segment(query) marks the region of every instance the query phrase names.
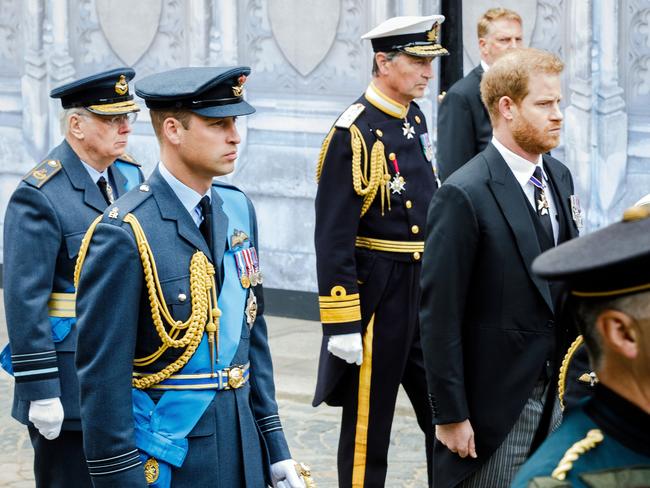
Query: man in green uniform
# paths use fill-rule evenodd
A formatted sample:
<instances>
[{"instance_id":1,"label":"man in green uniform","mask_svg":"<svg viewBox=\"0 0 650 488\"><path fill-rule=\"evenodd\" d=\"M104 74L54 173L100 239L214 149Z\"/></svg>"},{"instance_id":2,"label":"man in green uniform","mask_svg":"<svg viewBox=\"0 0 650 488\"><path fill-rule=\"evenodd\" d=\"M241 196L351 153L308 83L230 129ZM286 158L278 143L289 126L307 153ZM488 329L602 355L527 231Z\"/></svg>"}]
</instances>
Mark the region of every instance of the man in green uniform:
<instances>
[{"instance_id":1,"label":"man in green uniform","mask_svg":"<svg viewBox=\"0 0 650 488\"><path fill-rule=\"evenodd\" d=\"M595 387L593 397L585 400L567 414L562 425L524 465L513 482L513 488L538 487L631 487L650 486L650 240L650 208L632 208L625 212L623 220L599 231L566 243L541 255L533 264L533 271L544 278L567 281L570 294L568 306L583 336L593 368L599 381Z\"/></svg>"}]
</instances>

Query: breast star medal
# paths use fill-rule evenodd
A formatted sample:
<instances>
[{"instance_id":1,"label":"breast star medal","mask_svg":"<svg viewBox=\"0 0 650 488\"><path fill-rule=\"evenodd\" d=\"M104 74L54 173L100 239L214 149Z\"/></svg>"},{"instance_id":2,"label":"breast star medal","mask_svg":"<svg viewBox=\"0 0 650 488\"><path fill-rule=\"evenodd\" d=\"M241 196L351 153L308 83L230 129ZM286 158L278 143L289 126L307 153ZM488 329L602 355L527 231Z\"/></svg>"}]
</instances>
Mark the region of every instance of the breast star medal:
<instances>
[{"instance_id":1,"label":"breast star medal","mask_svg":"<svg viewBox=\"0 0 650 488\"><path fill-rule=\"evenodd\" d=\"M405 190L405 179L401 176L397 160L395 153L390 153L389 158L391 161L395 171L395 175L393 177L388 183L389 188L393 194L401 194L401 192Z\"/></svg>"},{"instance_id":2,"label":"breast star medal","mask_svg":"<svg viewBox=\"0 0 650 488\"><path fill-rule=\"evenodd\" d=\"M415 134L415 130L406 119L402 128L403 130L403 135L408 139L413 139Z\"/></svg>"},{"instance_id":3,"label":"breast star medal","mask_svg":"<svg viewBox=\"0 0 650 488\"><path fill-rule=\"evenodd\" d=\"M537 209L539 214L541 215L545 215L549 213L549 204L548 200L544 191L541 191L539 200L537 202Z\"/></svg>"}]
</instances>

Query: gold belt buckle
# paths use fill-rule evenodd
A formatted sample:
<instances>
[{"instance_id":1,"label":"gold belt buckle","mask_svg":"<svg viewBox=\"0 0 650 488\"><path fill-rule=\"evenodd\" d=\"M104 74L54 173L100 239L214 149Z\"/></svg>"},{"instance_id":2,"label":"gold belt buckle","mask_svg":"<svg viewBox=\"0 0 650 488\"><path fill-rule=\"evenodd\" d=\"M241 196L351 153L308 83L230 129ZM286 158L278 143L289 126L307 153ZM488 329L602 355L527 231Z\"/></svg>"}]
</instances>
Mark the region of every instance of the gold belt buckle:
<instances>
[{"instance_id":1,"label":"gold belt buckle","mask_svg":"<svg viewBox=\"0 0 650 488\"><path fill-rule=\"evenodd\" d=\"M242 368L238 367L233 367L228 370L228 385L233 389L238 389L243 385L245 381L244 372Z\"/></svg>"}]
</instances>

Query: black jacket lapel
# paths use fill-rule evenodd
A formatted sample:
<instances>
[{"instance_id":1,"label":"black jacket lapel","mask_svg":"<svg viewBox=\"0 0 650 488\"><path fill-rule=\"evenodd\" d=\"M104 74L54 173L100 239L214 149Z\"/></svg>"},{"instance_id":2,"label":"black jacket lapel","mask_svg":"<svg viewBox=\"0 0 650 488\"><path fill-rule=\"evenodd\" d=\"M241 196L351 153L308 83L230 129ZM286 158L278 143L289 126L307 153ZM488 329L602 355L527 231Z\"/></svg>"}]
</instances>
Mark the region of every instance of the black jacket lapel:
<instances>
[{"instance_id":1,"label":"black jacket lapel","mask_svg":"<svg viewBox=\"0 0 650 488\"><path fill-rule=\"evenodd\" d=\"M532 262L541 252L534 225L528 208L528 204L519 184L498 151L493 145L489 144L483 153L492 177L488 184L499 206L515 237L516 243L530 277L536 287L551 310L554 308L548 283L534 274L531 269Z\"/></svg>"},{"instance_id":2,"label":"black jacket lapel","mask_svg":"<svg viewBox=\"0 0 650 488\"><path fill-rule=\"evenodd\" d=\"M560 208L560 214L564 220L568 234L568 240L577 237L579 233L572 216L569 199L572 194L572 190L570 178L570 173L562 168L556 161L547 155L543 155L543 159L545 169L557 192L559 199L556 203Z\"/></svg>"}]
</instances>

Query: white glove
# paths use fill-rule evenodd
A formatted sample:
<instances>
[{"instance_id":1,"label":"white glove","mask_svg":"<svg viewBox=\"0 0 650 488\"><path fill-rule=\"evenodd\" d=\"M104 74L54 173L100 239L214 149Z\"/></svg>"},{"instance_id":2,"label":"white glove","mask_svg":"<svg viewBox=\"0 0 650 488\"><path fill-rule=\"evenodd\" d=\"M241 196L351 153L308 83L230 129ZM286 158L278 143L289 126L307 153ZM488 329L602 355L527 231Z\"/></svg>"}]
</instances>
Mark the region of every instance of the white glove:
<instances>
[{"instance_id":1,"label":"white glove","mask_svg":"<svg viewBox=\"0 0 650 488\"><path fill-rule=\"evenodd\" d=\"M59 397L54 398L31 401L28 414L29 421L31 421L40 434L48 440L53 440L59 436L64 418L64 411Z\"/></svg>"},{"instance_id":2,"label":"white glove","mask_svg":"<svg viewBox=\"0 0 650 488\"><path fill-rule=\"evenodd\" d=\"M288 459L271 464L271 474L273 486L275 488L306 488L303 480L299 477L295 467L298 464L292 459Z\"/></svg>"},{"instance_id":3,"label":"white glove","mask_svg":"<svg viewBox=\"0 0 650 488\"><path fill-rule=\"evenodd\" d=\"M329 337L327 348L329 352L351 364L356 363L357 365L361 365L363 360L363 354L362 337L360 333L348 333L350 334L333 335Z\"/></svg>"}]
</instances>

